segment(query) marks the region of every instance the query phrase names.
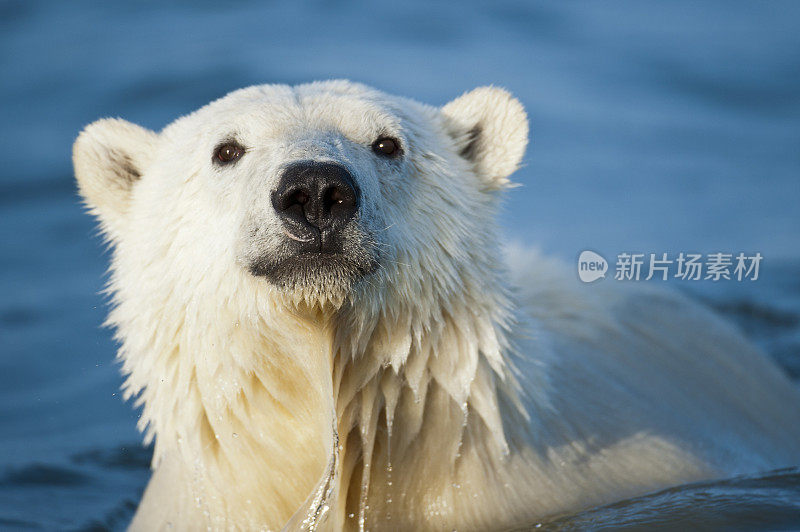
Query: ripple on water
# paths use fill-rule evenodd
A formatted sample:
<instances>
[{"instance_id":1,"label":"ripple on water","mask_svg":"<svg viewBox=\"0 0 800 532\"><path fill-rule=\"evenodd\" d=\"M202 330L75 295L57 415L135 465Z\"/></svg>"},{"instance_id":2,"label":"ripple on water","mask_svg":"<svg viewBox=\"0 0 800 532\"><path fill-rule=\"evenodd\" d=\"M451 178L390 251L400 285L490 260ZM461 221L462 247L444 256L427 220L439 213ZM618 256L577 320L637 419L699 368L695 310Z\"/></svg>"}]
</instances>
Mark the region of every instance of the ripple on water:
<instances>
[{"instance_id":1,"label":"ripple on water","mask_svg":"<svg viewBox=\"0 0 800 532\"><path fill-rule=\"evenodd\" d=\"M779 470L756 476L744 476L720 481L688 484L668 489L648 495L594 508L569 516L564 516L520 530L545 530L549 531L588 530L796 530L800 521L800 468Z\"/></svg>"}]
</instances>

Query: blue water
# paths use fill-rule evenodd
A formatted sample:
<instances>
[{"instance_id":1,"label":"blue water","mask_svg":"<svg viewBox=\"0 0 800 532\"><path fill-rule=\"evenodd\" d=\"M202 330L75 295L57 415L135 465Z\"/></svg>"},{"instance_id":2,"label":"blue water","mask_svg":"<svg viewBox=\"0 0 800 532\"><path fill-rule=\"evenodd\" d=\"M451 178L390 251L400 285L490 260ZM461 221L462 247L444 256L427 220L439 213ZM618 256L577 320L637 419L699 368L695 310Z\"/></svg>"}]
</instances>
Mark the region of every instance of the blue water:
<instances>
[{"instance_id":1,"label":"blue water","mask_svg":"<svg viewBox=\"0 0 800 532\"><path fill-rule=\"evenodd\" d=\"M71 176L70 146L80 127L103 116L119 116L155 129L232 89L263 82L296 83L332 77L347 77L438 105L479 84L506 86L524 102L532 121L533 141L524 167L515 177L524 186L510 191L502 219L510 240L573 260L582 249L593 249L611 258L620 252L761 252L765 258L758 282L674 283L733 319L796 378L800 377L800 80L800 4L793 2L674 2L638 1L584 4L504 1L443 3L418 0L384 3L318 1L305 3L230 2L139 2L123 5L107 2L0 2L0 244L0 529L32 528L61 529L124 528L146 482L149 451L140 447L135 412L116 395L120 383L110 331L99 328L106 312L101 291L108 258L91 219L83 213ZM699 521L717 515L743 527L800 528L798 474L786 473L741 481L733 497L726 483L691 486L564 519L548 526L671 524L669 508L678 508ZM756 523L723 509L731 499L765 519Z\"/></svg>"}]
</instances>

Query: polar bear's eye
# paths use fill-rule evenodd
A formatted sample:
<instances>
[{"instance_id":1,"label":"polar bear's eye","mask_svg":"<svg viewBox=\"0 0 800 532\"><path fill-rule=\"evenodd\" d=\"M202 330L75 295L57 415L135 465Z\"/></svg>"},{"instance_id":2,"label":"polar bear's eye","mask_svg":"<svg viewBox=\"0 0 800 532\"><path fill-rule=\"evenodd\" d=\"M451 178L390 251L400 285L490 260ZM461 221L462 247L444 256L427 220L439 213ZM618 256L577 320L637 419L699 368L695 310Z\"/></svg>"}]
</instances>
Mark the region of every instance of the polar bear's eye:
<instances>
[{"instance_id":1,"label":"polar bear's eye","mask_svg":"<svg viewBox=\"0 0 800 532\"><path fill-rule=\"evenodd\" d=\"M380 137L372 145L373 151L377 154L384 157L397 157L400 153L400 145L398 140L388 137Z\"/></svg>"},{"instance_id":2,"label":"polar bear's eye","mask_svg":"<svg viewBox=\"0 0 800 532\"><path fill-rule=\"evenodd\" d=\"M236 142L229 141L222 144L215 149L213 161L220 164L227 164L236 160L244 154L245 149Z\"/></svg>"}]
</instances>

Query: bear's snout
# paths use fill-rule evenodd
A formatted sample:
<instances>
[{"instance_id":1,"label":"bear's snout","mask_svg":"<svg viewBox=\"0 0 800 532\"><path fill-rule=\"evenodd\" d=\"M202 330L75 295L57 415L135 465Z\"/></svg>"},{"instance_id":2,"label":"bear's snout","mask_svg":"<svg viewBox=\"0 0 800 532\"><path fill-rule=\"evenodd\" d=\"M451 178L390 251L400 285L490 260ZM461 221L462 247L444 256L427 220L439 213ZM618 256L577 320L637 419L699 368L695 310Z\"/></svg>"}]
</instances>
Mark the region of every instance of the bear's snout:
<instances>
[{"instance_id":1,"label":"bear's snout","mask_svg":"<svg viewBox=\"0 0 800 532\"><path fill-rule=\"evenodd\" d=\"M359 191L350 172L343 166L335 163L311 161L300 161L287 166L283 172L276 189L272 194L272 204L284 225L288 237L300 243L304 250L331 253L337 253L339 246L337 242L340 232L357 212L359 200Z\"/></svg>"}]
</instances>

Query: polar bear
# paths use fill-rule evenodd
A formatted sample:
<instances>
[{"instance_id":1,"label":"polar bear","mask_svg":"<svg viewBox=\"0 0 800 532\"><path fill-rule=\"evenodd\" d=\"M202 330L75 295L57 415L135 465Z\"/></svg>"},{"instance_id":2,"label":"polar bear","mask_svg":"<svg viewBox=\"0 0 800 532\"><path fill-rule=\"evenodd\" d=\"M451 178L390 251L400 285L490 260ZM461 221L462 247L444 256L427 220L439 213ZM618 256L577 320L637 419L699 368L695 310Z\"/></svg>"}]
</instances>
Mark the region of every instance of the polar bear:
<instances>
[{"instance_id":1,"label":"polar bear","mask_svg":"<svg viewBox=\"0 0 800 532\"><path fill-rule=\"evenodd\" d=\"M117 330L127 396L143 406L140 427L154 443L153 473L131 529L484 530L529 525L541 519L682 483L800 464L800 394L782 373L726 323L677 295L614 283L580 286L562 264L533 255L510 276L502 264L496 215L501 197L525 152L529 126L522 105L501 88L480 87L436 108L343 80L294 86L266 85L237 90L155 133L119 119L99 120L82 131L73 148L78 187L113 248L110 283L113 305L108 322Z\"/></svg>"}]
</instances>

